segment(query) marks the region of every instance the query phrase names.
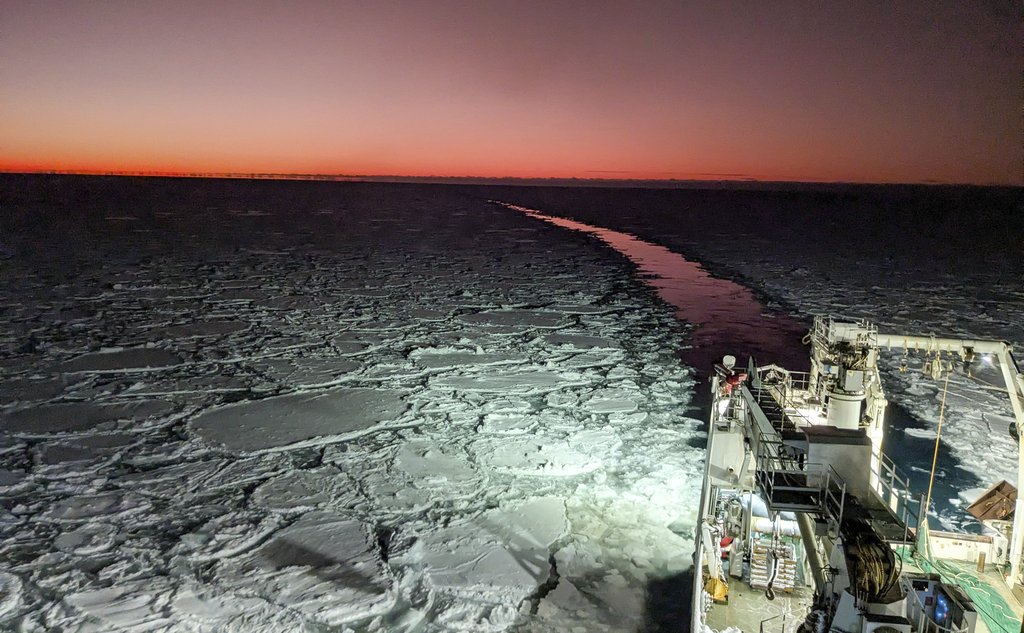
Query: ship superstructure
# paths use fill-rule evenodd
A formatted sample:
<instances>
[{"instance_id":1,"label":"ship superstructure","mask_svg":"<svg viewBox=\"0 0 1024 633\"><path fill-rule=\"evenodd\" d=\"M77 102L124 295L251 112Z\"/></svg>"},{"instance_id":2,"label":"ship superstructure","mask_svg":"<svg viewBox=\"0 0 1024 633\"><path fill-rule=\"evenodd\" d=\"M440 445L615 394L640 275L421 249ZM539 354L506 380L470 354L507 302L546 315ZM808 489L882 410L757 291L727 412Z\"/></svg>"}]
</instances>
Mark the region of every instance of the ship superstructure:
<instances>
[{"instance_id":1,"label":"ship superstructure","mask_svg":"<svg viewBox=\"0 0 1024 633\"><path fill-rule=\"evenodd\" d=\"M756 366L751 359L744 369L729 355L714 370L704 483L697 537L693 630L766 632L796 631L975 633L989 631L1016 633L1020 630L1024 501L1018 497L1013 521L989 521L983 536L929 532L925 518L929 491L912 489L899 461L883 451L884 415L887 403L878 367L878 355L888 350L924 355L924 372L936 379L985 355L999 365L1019 429L1024 421L1024 383L1006 342L883 333L869 323L841 323L818 317L804 342L810 343L810 372L796 372L774 365ZM1018 491L1024 478L1024 456L1018 448Z\"/></svg>"}]
</instances>

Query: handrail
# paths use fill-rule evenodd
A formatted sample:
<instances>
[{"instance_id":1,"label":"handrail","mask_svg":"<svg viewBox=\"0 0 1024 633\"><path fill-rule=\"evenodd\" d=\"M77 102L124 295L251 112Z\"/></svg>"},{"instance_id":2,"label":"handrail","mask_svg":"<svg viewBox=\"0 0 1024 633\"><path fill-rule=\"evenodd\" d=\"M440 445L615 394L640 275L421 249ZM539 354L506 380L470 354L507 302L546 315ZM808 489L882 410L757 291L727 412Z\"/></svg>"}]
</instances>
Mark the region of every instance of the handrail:
<instances>
[{"instance_id":1,"label":"handrail","mask_svg":"<svg viewBox=\"0 0 1024 633\"><path fill-rule=\"evenodd\" d=\"M809 500L813 502L811 510L834 521L835 527L841 524L845 505L846 483L830 464L813 462L801 464L780 450L785 444L762 433L759 434L755 459L756 474L769 506L774 505L777 492L805 492L810 495ZM779 484L792 477L796 478L792 485Z\"/></svg>"},{"instance_id":2,"label":"handrail","mask_svg":"<svg viewBox=\"0 0 1024 633\"><path fill-rule=\"evenodd\" d=\"M794 390L805 390L811 378L809 372L792 372L774 365L767 365L757 368L759 376L758 387L752 394L759 404L767 394L782 411L783 420L769 420L777 432L788 429L797 430L801 422L805 425L813 425L801 412L792 398ZM874 490L882 502L889 507L905 527L904 542L908 540L910 530L915 529L919 522L919 511L911 505L917 501L911 492L909 477L904 474L888 456L879 452L877 462L873 459L870 468L874 478ZM778 434L769 435L763 432L757 432L754 448L757 455L757 468L768 473L792 474L798 472L813 476L814 469L800 470L796 461L785 454ZM772 475L761 477L767 493L771 493L777 488ZM822 485L833 478L826 470L820 474ZM831 502L839 509L844 504L832 494ZM827 333L828 327L822 322L822 333ZM830 469L836 480L839 475ZM840 485L845 493L845 481Z\"/></svg>"},{"instance_id":3,"label":"handrail","mask_svg":"<svg viewBox=\"0 0 1024 633\"><path fill-rule=\"evenodd\" d=\"M865 319L860 320L855 323L839 322L830 317L826 319L819 315L814 317L810 337L821 347L827 347L831 344L841 341L871 345L873 347L877 347L878 329L876 325Z\"/></svg>"},{"instance_id":4,"label":"handrail","mask_svg":"<svg viewBox=\"0 0 1024 633\"><path fill-rule=\"evenodd\" d=\"M885 453L879 452L877 470L872 460L871 472L875 477L876 484L874 490L883 503L893 511L905 527L904 542L908 542L908 535L911 529L917 530L920 519L920 510L915 510L911 504L919 501L912 493L909 477L905 475Z\"/></svg>"},{"instance_id":5,"label":"handrail","mask_svg":"<svg viewBox=\"0 0 1024 633\"><path fill-rule=\"evenodd\" d=\"M794 398L794 391L810 391L810 372L800 372L790 371L776 365L768 365L757 368L760 377L757 382L756 397L760 401L763 393L768 393L783 412L782 427L794 430L799 429L798 420L807 426L814 423L801 412ZM781 380L770 380L775 377Z\"/></svg>"}]
</instances>

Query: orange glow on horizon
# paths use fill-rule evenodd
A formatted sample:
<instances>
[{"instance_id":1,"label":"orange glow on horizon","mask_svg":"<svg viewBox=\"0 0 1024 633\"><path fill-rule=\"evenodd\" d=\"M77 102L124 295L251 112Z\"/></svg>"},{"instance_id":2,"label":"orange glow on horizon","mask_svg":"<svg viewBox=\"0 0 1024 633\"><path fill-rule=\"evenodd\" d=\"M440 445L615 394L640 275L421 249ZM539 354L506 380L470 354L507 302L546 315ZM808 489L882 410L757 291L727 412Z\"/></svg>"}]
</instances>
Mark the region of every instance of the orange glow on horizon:
<instances>
[{"instance_id":1,"label":"orange glow on horizon","mask_svg":"<svg viewBox=\"0 0 1024 633\"><path fill-rule=\"evenodd\" d=\"M399 172L322 169L303 171L267 168L241 169L198 168L186 166L147 166L140 168L120 165L106 166L72 163L7 163L0 161L0 173L107 175L226 177L295 177L331 179L432 179L534 180L653 181L737 181L784 182L852 182L890 184L911 182L906 180L878 177L850 181L837 177L829 177L786 174L739 174L719 172L687 172L594 170L581 173L558 171L551 172L529 171L423 171ZM950 184L943 181L929 180L919 182Z\"/></svg>"},{"instance_id":2,"label":"orange glow on horizon","mask_svg":"<svg viewBox=\"0 0 1024 633\"><path fill-rule=\"evenodd\" d=\"M304 169L295 169L292 164L271 161L245 164L240 168L235 164L201 163L161 163L151 162L127 163L120 161L92 162L70 159L59 161L7 161L0 157L0 172L15 173L58 173L91 175L120 174L163 176L320 177L325 179L368 178L452 179L535 180L690 181L831 182L854 182L888 184L903 183L1007 185L1015 183L984 182L932 179L913 180L883 172L865 173L851 180L845 173L814 172L808 173L778 172L754 173L739 173L727 171L703 171L695 169L689 171L588 169L575 171L554 166L546 169L531 165L485 168L435 166L420 169L382 164L360 167L339 167L321 164L310 164Z\"/></svg>"},{"instance_id":3,"label":"orange glow on horizon","mask_svg":"<svg viewBox=\"0 0 1024 633\"><path fill-rule=\"evenodd\" d=\"M885 5L684 6L667 0L636 5L573 6L525 0L515 3L315 3L253 7L247 3L107 4L72 0L62 4L14 3L6 9L0 68L0 171L116 172L560 179L924 182L1024 185L1024 149L1019 136L1020 77L1024 59L1013 17L980 6L911 0L895 8Z\"/></svg>"}]
</instances>

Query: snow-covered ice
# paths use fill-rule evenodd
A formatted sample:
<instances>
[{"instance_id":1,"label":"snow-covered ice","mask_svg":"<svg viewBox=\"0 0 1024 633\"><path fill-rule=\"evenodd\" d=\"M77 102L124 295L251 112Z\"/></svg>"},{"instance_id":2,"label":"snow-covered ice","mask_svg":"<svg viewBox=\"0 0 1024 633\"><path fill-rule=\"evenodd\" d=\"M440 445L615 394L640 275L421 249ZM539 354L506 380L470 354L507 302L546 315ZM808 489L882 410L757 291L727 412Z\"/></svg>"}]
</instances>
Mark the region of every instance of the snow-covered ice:
<instances>
[{"instance_id":1,"label":"snow-covered ice","mask_svg":"<svg viewBox=\"0 0 1024 633\"><path fill-rule=\"evenodd\" d=\"M207 410L191 419L189 425L192 431L207 442L219 444L232 451L247 452L266 450L283 450L305 445L319 446L329 441L341 441L356 433L364 432L378 424L399 421L405 409L403 399L407 392L392 389L355 388L336 387L315 392L301 392L232 404Z\"/></svg>"},{"instance_id":2,"label":"snow-covered ice","mask_svg":"<svg viewBox=\"0 0 1024 633\"><path fill-rule=\"evenodd\" d=\"M644 213L608 213L610 192L322 183L5 178L0 331L0 626L22 631L536 631L657 630L689 564L702 467L700 421L686 417L695 380L678 359L697 338L636 274L638 268L594 238L485 201L496 198L557 214L559 197L604 200L584 222L630 232L700 260L755 287L773 305L849 318L868 317L885 326L1021 340L1019 279L998 264L964 281L923 261L893 268L891 261L835 259L829 239L802 239L800 248L737 223L696 222L654 193L627 192ZM942 438L976 489L1015 475L1014 450L1005 433L1010 421L999 393L952 378ZM750 318L781 321L738 285L723 289L700 267L689 269L706 319L729 321L739 346L748 343ZM929 444L939 405L939 387L916 372L899 373L893 358L884 366L890 395L923 423L898 429L905 440ZM660 297L687 290L653 275ZM657 264L668 251L633 240ZM997 383L995 372L979 364L977 377ZM940 469L943 483L958 479L947 463ZM790 346L780 326L778 347Z\"/></svg>"},{"instance_id":3,"label":"snow-covered ice","mask_svg":"<svg viewBox=\"0 0 1024 633\"><path fill-rule=\"evenodd\" d=\"M691 564L691 533L702 468L697 420L685 416L694 380L676 356L685 330L621 256L587 238L449 189L415 186L68 179L55 198L46 181L23 182L4 193L12 203L3 238L15 255L4 261L0 300L0 628L22 631L379 631L632 630L653 619L647 592L653 583L670 582ZM26 222L34 213L53 216L53 224Z\"/></svg>"}]
</instances>

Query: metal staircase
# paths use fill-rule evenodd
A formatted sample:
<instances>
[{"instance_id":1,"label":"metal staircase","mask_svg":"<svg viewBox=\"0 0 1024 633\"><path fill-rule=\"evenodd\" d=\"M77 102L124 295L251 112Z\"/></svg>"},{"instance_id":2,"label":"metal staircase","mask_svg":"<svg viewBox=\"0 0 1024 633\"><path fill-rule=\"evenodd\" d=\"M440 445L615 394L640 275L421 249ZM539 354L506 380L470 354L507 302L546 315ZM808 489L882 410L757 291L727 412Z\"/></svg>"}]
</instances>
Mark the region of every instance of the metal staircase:
<instances>
[{"instance_id":1,"label":"metal staircase","mask_svg":"<svg viewBox=\"0 0 1024 633\"><path fill-rule=\"evenodd\" d=\"M828 524L830 531L836 529L841 522L846 493L846 484L829 464L806 463L800 452L786 443L805 439L795 421L790 419L784 407L779 404L768 385L756 381L751 388L741 387L741 396L746 404L747 437L751 438L751 447L754 457L755 480L761 494L771 512L805 512Z\"/></svg>"},{"instance_id":2,"label":"metal staircase","mask_svg":"<svg viewBox=\"0 0 1024 633\"><path fill-rule=\"evenodd\" d=\"M787 385L754 380L749 386L744 385L740 392L746 413L744 422L754 458L754 478L761 495L772 512L802 512L810 514L826 525L829 532L835 534L846 510L870 522L883 537L892 542L906 542L910 533L917 526L917 498L910 493L908 480L884 454L871 460L872 495L851 506L847 493L847 483L830 464L804 462L803 451L795 446L807 441L801 427L809 423L782 402L788 392Z\"/></svg>"}]
</instances>

